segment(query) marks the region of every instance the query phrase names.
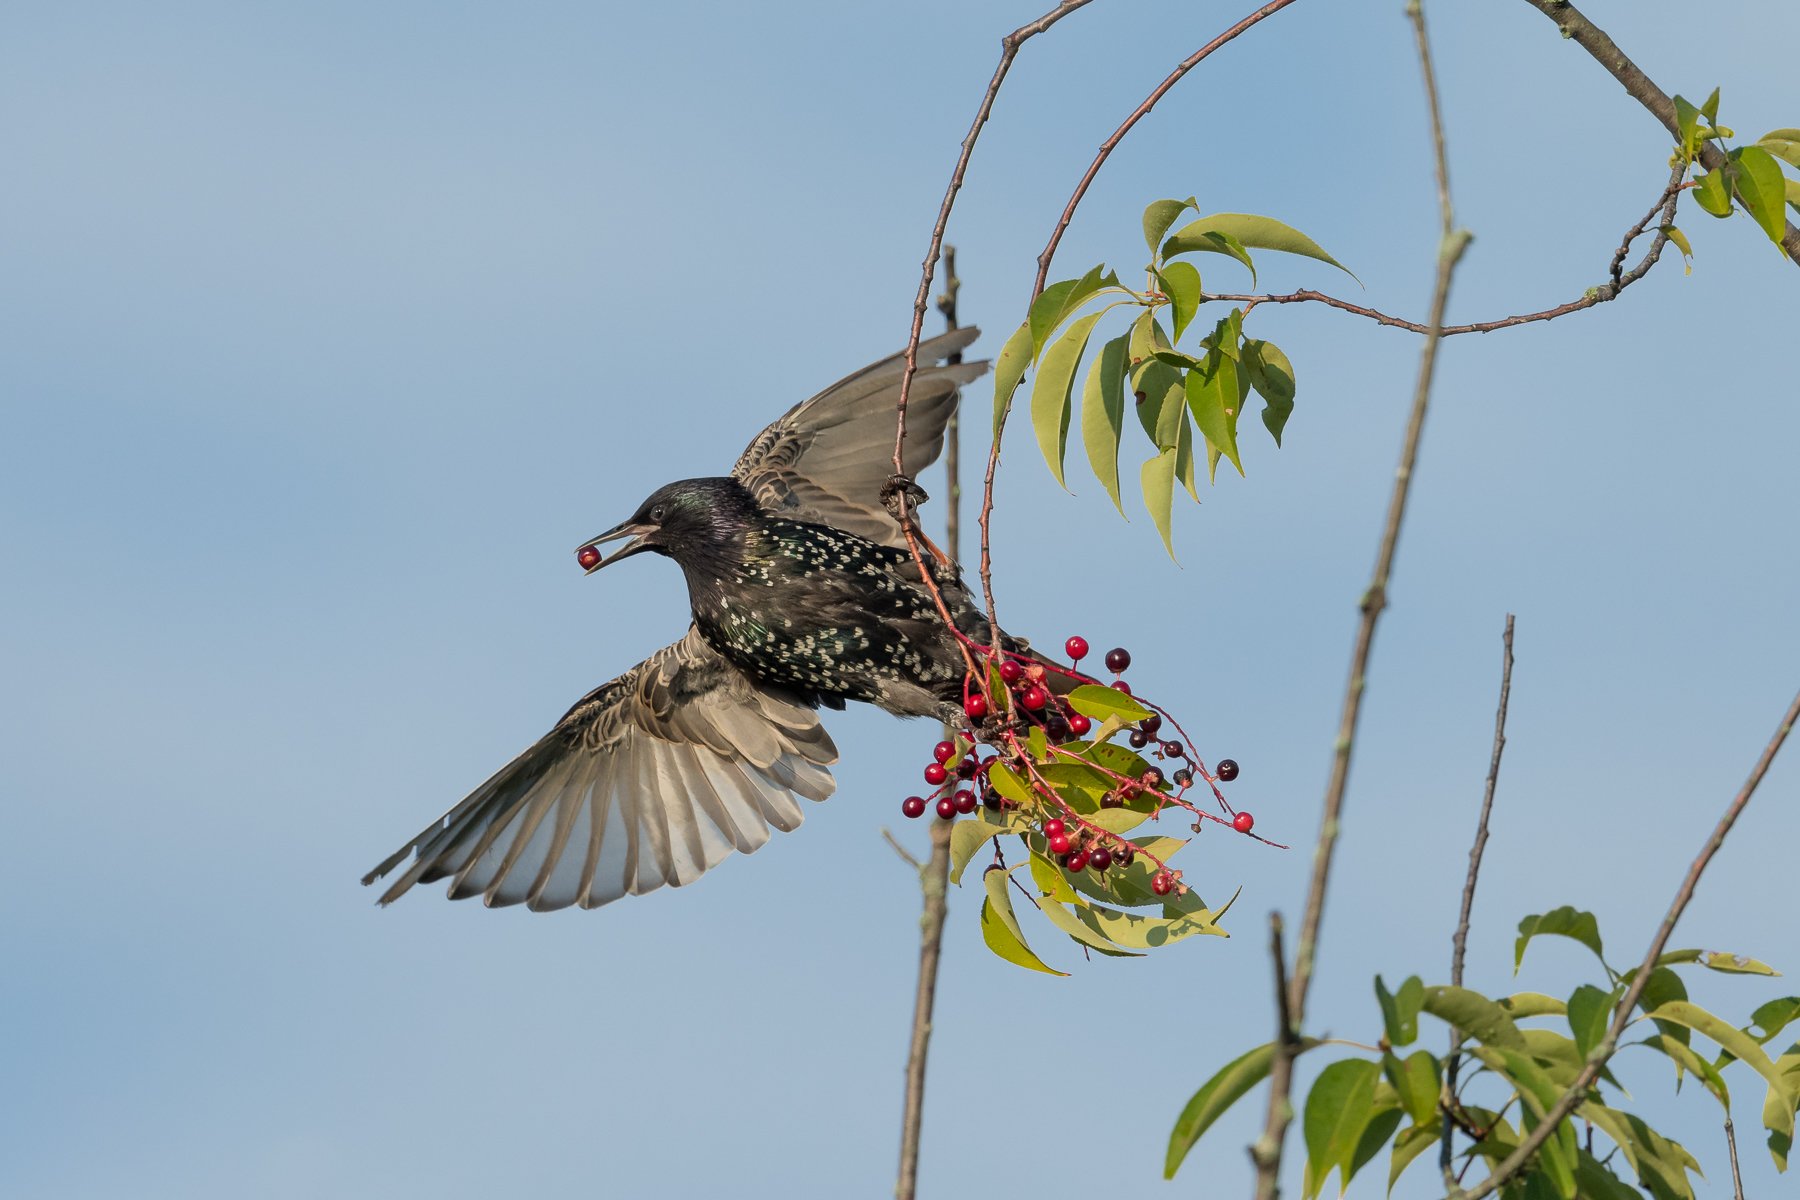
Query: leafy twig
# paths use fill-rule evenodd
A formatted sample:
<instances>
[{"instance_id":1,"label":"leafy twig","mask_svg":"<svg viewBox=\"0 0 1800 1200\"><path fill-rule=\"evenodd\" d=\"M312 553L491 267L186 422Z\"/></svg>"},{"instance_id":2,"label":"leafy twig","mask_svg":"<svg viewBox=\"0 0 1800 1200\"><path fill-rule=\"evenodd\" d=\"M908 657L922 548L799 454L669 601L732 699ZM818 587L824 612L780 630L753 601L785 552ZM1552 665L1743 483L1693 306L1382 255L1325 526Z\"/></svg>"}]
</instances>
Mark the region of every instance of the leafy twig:
<instances>
[{"instance_id":1,"label":"leafy twig","mask_svg":"<svg viewBox=\"0 0 1800 1200\"><path fill-rule=\"evenodd\" d=\"M1456 229L1450 201L1446 144L1434 72L1420 4L1415 0L1406 7L1414 29L1431 121L1435 172L1442 225L1426 342L1422 351L1412 406L1371 581L1361 600L1361 618L1354 645L1331 774L1327 785L1311 880L1289 988L1289 1009L1296 1028L1303 1023L1328 884L1376 626L1383 610L1424 427L1451 280L1471 235ZM1272 1065L1270 1106L1262 1144L1270 1152L1258 1161L1256 1194L1260 1200L1270 1200L1275 1195L1283 1143L1292 1118L1291 1091L1294 1055L1291 1046L1276 1054Z\"/></svg>"},{"instance_id":2,"label":"leafy twig","mask_svg":"<svg viewBox=\"0 0 1800 1200\"><path fill-rule=\"evenodd\" d=\"M1619 48L1605 32L1597 27L1568 0L1525 0L1558 26L1564 36L1582 47L1673 135L1680 140L1680 126L1672 99L1628 57ZM1800 265L1800 229L1787 222L1781 244L1790 259ZM1700 146L1700 161L1710 171L1722 168L1727 160L1718 148L1708 143Z\"/></svg>"},{"instance_id":3,"label":"leafy twig","mask_svg":"<svg viewBox=\"0 0 1800 1200\"><path fill-rule=\"evenodd\" d=\"M1463 982L1465 952L1478 876L1489 832L1489 823L1505 741L1505 728L1514 658L1514 614L1507 613L1503 634L1503 669L1496 714L1494 739L1476 833L1470 852L1458 923L1453 939L1451 986L1461 987ZM1453 1103L1445 1103L1440 1165L1447 1186L1455 1183L1452 1167L1454 1139ZM1445 1074L1444 1095L1448 1101L1455 1098L1463 1037L1462 1031L1453 1026Z\"/></svg>"},{"instance_id":4,"label":"leafy twig","mask_svg":"<svg viewBox=\"0 0 1800 1200\"><path fill-rule=\"evenodd\" d=\"M1700 878L1750 800L1796 722L1800 720L1800 692L1797 692L1741 789L1732 800L1689 869L1628 988L1619 1001L1607 1034L1591 1053L1572 1084L1486 1180L1468 1192L1465 1200L1479 1200L1495 1191L1523 1167L1561 1123L1586 1097L1589 1089L1618 1046L1618 1042L1681 915L1692 898Z\"/></svg>"}]
</instances>

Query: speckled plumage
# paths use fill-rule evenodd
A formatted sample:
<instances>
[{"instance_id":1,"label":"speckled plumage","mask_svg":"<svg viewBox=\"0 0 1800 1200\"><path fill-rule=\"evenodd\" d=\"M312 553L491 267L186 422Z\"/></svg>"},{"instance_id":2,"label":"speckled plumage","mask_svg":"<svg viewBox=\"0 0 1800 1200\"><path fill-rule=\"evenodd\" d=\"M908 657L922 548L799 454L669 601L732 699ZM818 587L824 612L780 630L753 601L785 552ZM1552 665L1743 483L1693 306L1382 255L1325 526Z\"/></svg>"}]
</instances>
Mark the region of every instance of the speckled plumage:
<instances>
[{"instance_id":1,"label":"speckled plumage","mask_svg":"<svg viewBox=\"0 0 1800 1200\"><path fill-rule=\"evenodd\" d=\"M414 859L380 899L388 904L418 883L448 878L451 898L480 897L489 905L525 904L535 910L604 905L617 897L690 882L735 851L749 853L803 819L795 796L821 801L831 794L835 750L815 711L859 699L904 716L945 715L960 708L962 660L879 493L889 477L901 360L898 354L859 371L792 409L753 440L728 476L682 480L657 489L626 522L593 541L633 540L589 570L648 550L676 560L688 580L693 622L686 636L578 701L547 734L364 877L367 885ZM977 333L967 328L923 344L910 401L905 473L913 476L937 458L960 385L982 374L987 364L953 361ZM961 632L985 642L989 627L953 565L932 558L934 579Z\"/></svg>"}]
</instances>

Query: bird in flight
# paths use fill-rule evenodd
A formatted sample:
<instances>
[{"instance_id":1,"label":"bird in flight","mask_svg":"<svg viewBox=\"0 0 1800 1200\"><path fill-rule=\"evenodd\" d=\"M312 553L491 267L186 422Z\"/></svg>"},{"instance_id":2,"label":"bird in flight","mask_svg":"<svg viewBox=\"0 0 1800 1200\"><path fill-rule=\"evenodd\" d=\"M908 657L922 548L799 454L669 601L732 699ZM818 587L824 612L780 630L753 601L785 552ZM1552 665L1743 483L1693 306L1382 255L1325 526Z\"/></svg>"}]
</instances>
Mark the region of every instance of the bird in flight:
<instances>
[{"instance_id":1,"label":"bird in flight","mask_svg":"<svg viewBox=\"0 0 1800 1200\"><path fill-rule=\"evenodd\" d=\"M820 802L833 792L834 746L816 711L859 699L901 716L961 717L965 666L881 493L890 477L902 354L862 369L793 408L754 439L727 476L681 480L658 489L626 520L581 548L589 572L647 550L674 559L686 575L693 620L685 636L581 699L542 738L362 878L366 886L413 860L379 897L385 906L417 884L449 879L448 896L541 910L600 906L622 896L690 883L734 851L749 853L803 821L797 797ZM902 464L909 479L937 459L962 385L983 374L988 364L954 362L979 331L961 328L919 346ZM953 563L933 549L925 556L948 610L964 635L985 642L991 629ZM619 541L623 548L601 559L594 547Z\"/></svg>"}]
</instances>

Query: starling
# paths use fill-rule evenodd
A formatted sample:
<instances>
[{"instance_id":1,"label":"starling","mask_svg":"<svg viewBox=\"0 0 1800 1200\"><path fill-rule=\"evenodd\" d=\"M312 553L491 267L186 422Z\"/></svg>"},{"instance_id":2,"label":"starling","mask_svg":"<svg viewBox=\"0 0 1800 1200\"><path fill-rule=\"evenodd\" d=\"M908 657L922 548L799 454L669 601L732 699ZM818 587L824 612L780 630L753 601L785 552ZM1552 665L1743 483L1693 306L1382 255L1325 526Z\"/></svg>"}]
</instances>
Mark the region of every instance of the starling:
<instances>
[{"instance_id":1,"label":"starling","mask_svg":"<svg viewBox=\"0 0 1800 1200\"><path fill-rule=\"evenodd\" d=\"M831 795L836 751L816 712L858 699L902 716L960 716L964 662L882 497L892 472L892 448L903 357L896 355L864 368L794 408L756 437L727 476L681 480L658 489L625 521L583 546L589 572L647 550L675 559L688 583L693 621L684 637L576 702L550 732L364 877L365 886L416 858L379 898L385 906L417 884L448 878L451 899L479 896L491 907L523 903L533 910L600 906L621 896L690 883L735 850L748 853L802 822L797 796L818 802ZM978 334L966 327L920 345L903 462L909 479L937 458L962 385L983 374L988 364L951 362ZM986 642L991 630L953 563L932 547L925 556L947 607L963 634ZM597 562L588 547L621 540L624 548Z\"/></svg>"}]
</instances>

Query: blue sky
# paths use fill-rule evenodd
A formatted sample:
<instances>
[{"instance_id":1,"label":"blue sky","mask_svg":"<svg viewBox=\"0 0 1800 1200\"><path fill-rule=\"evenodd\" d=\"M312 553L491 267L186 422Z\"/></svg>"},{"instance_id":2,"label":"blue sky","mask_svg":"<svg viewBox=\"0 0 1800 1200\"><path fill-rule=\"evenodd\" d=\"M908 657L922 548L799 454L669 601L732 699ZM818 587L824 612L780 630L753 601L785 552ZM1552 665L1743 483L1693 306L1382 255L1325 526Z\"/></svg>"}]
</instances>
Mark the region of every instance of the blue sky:
<instances>
[{"instance_id":1,"label":"blue sky","mask_svg":"<svg viewBox=\"0 0 1800 1200\"><path fill-rule=\"evenodd\" d=\"M902 344L932 215L1003 32L1038 14L1036 3L898 5L49 5L9 11L0 43L0 387L0 656L8 902L0 912L0 1189L17 1196L453 1196L584 1187L608 1195L881 1195L891 1187L916 944L916 887L878 832L894 826L935 735L868 710L833 716L841 789L795 833L687 888L581 915L492 912L423 892L378 912L359 874L545 729L572 699L681 633L680 573L649 557L584 580L568 551L670 478L724 470L762 424L824 383ZM1369 977L1445 979L1454 907L1488 753L1503 613L1519 614L1511 737L1470 955L1472 987L1566 993L1587 976L1579 950L1544 944L1510 980L1511 932L1522 914L1567 902L1597 911L1615 963L1635 960L1688 861L1800 680L1793 500L1800 431L1791 358L1796 274L1743 218L1717 223L1683 206L1696 268L1668 261L1619 301L1554 323L1448 342L1387 618L1380 633L1314 1002L1314 1027L1368 1040L1379 1031ZM1002 618L1029 637L1131 647L1136 687L1177 708L1205 755L1244 764L1232 794L1271 836L1305 846L1313 836L1349 644L1411 388L1417 340L1341 314L1295 306L1251 315L1294 359L1301 389L1284 450L1253 438L1237 477L1176 512L1177 568L1136 506L1124 524L1082 467L1060 493L1024 436L1008 443L994 533ZM1230 940L1090 964L1041 934L1069 980L1021 973L981 947L971 895L953 894L921 1173L927 1193L1235 1194L1255 1106L1219 1125L1173 1187L1157 1182L1168 1125L1197 1083L1271 1027L1262 916L1300 906L1309 855L1209 837L1183 854L1209 898L1244 886ZM1298 4L1205 64L1115 154L1067 236L1057 270L1140 264L1139 209L1164 194L1289 220L1359 272L1367 290L1300 259L1263 265L1268 287L1324 286L1405 315L1424 311L1437 230L1417 72L1398 4ZM1453 321L1536 309L1580 295L1663 184L1667 138L1594 64L1523 3L1433 4L1459 220L1476 233L1450 306ZM1036 255L1093 148L1171 65L1241 13L1215 4L1098 3L1025 48L953 218L965 317L999 336L1020 318ZM1723 120L1745 135L1800 122L1791 61L1800 12L1772 1L1711 7L1594 2L1590 14L1671 91L1724 90ZM1774 769L1674 939L1800 967L1790 884L1800 766ZM1719 1195L1727 1173L1712 1104L1647 1063L1634 1076L1643 1110L1685 1134ZM1697 979L1696 997L1734 1016L1794 987L1788 980ZM1779 1187L1754 1135L1743 1158L1752 1195Z\"/></svg>"}]
</instances>

